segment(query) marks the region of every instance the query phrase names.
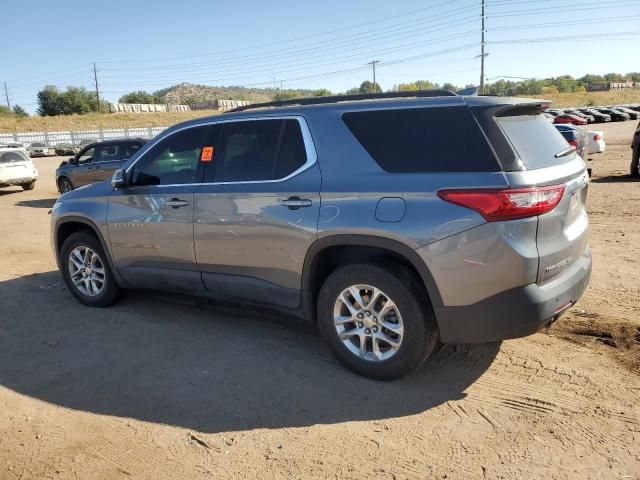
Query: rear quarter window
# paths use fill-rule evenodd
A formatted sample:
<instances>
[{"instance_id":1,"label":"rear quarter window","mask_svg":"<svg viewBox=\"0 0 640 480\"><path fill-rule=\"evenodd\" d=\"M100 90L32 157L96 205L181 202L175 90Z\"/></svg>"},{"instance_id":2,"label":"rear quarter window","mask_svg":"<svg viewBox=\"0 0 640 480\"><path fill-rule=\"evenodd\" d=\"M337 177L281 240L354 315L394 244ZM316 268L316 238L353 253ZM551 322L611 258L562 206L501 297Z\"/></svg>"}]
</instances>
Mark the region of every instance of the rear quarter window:
<instances>
[{"instance_id":1,"label":"rear quarter window","mask_svg":"<svg viewBox=\"0 0 640 480\"><path fill-rule=\"evenodd\" d=\"M574 158L575 154L555 158L555 155L567 149L568 145L560 132L540 114L536 115L521 115L496 117L496 121L501 128L527 169L535 169L548 167L564 163Z\"/></svg>"},{"instance_id":2,"label":"rear quarter window","mask_svg":"<svg viewBox=\"0 0 640 480\"><path fill-rule=\"evenodd\" d=\"M438 107L347 112L343 114L342 118L347 127L369 154L385 171L393 173L463 172L488 172L499 171L500 167L487 141L467 106L448 107Z\"/></svg>"}]
</instances>

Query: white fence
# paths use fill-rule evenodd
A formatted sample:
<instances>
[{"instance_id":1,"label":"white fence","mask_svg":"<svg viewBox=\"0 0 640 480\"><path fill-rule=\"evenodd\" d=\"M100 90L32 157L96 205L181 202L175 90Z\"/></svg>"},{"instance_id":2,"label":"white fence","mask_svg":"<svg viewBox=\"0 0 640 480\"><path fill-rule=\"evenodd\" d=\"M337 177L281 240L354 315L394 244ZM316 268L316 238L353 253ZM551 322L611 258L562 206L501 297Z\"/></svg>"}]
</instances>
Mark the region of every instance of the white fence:
<instances>
[{"instance_id":1,"label":"white fence","mask_svg":"<svg viewBox=\"0 0 640 480\"><path fill-rule=\"evenodd\" d=\"M27 144L34 142L41 142L52 148L56 143L70 143L76 146L82 139L99 141L127 137L143 137L152 138L168 127L139 127L137 128L107 129L77 131L29 132L0 133L0 144L10 142L21 142Z\"/></svg>"}]
</instances>

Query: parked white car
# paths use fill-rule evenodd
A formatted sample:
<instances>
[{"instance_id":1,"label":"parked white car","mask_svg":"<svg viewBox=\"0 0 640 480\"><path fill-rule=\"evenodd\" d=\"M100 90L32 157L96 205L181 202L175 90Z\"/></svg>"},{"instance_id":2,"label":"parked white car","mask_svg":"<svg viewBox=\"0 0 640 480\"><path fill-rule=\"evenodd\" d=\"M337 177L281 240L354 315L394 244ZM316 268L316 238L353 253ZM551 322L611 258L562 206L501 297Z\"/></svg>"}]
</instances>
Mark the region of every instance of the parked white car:
<instances>
[{"instance_id":1,"label":"parked white car","mask_svg":"<svg viewBox=\"0 0 640 480\"><path fill-rule=\"evenodd\" d=\"M45 144L41 142L34 142L29 145L28 149L30 157L43 156L49 156L49 147Z\"/></svg>"},{"instance_id":2,"label":"parked white car","mask_svg":"<svg viewBox=\"0 0 640 480\"><path fill-rule=\"evenodd\" d=\"M35 186L36 181L38 177L38 172L28 155L18 148L0 148L0 187L5 187L15 185L19 185L25 190L32 190Z\"/></svg>"},{"instance_id":3,"label":"parked white car","mask_svg":"<svg viewBox=\"0 0 640 480\"><path fill-rule=\"evenodd\" d=\"M604 153L606 146L604 138L604 131L588 131L588 139L587 152L588 154L599 153Z\"/></svg>"}]
</instances>

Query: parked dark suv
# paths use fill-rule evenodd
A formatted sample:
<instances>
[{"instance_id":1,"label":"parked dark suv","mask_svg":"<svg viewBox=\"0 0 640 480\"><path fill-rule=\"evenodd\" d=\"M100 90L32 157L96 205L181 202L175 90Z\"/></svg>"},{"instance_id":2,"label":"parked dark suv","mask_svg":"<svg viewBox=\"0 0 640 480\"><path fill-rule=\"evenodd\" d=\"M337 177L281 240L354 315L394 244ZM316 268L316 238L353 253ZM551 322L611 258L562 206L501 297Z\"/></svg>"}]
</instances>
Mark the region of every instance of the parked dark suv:
<instances>
[{"instance_id":1,"label":"parked dark suv","mask_svg":"<svg viewBox=\"0 0 640 480\"><path fill-rule=\"evenodd\" d=\"M65 193L78 187L97 182L110 178L115 171L122 167L121 166L149 140L142 138L128 138L90 143L82 148L76 155L61 163L56 172L56 184L60 193Z\"/></svg>"},{"instance_id":2,"label":"parked dark suv","mask_svg":"<svg viewBox=\"0 0 640 480\"><path fill-rule=\"evenodd\" d=\"M417 368L440 343L487 342L529 335L550 324L579 299L587 284L591 269L586 213L587 175L584 162L541 113L549 105L539 100L459 96L442 90L286 101L187 122L171 127L146 145L109 181L64 194L52 207L52 244L64 280L71 293L83 304L102 307L114 303L122 288L152 288L273 307L316 321L336 356L357 373L380 379L396 378Z\"/></svg>"}]
</instances>

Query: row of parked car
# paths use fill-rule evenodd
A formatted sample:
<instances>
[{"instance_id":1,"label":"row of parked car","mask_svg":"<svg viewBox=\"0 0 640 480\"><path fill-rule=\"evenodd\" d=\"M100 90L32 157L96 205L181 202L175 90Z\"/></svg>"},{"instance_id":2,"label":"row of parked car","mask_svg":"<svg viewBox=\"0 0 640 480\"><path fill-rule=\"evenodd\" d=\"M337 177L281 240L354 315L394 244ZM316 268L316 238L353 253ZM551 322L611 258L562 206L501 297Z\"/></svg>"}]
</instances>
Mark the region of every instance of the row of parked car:
<instances>
[{"instance_id":1,"label":"row of parked car","mask_svg":"<svg viewBox=\"0 0 640 480\"><path fill-rule=\"evenodd\" d=\"M96 142L96 139L82 139L78 144L74 145L67 142L60 142L51 147L42 142L33 142L29 143L17 142L11 142L3 143L3 147L8 148L19 149L31 157L61 156L70 155L74 155L88 145Z\"/></svg>"},{"instance_id":2,"label":"row of parked car","mask_svg":"<svg viewBox=\"0 0 640 480\"><path fill-rule=\"evenodd\" d=\"M602 107L588 107L560 109L552 109L545 112L545 116L553 123L558 124L562 124L585 125L595 123L604 123L614 121L636 120L640 118L640 104L623 105Z\"/></svg>"}]
</instances>

